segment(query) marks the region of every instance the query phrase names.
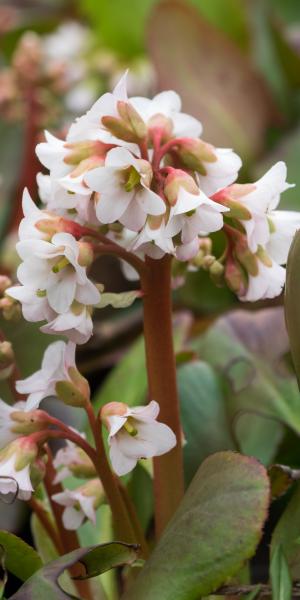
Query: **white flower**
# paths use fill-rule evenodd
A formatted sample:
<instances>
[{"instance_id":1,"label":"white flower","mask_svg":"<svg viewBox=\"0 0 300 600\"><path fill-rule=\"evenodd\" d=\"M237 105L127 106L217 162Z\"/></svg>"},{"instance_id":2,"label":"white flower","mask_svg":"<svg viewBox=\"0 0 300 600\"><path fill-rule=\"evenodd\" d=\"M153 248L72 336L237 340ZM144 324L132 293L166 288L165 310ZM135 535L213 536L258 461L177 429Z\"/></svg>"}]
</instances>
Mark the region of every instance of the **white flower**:
<instances>
[{"instance_id":1,"label":"white flower","mask_svg":"<svg viewBox=\"0 0 300 600\"><path fill-rule=\"evenodd\" d=\"M249 301L253 302L258 300L277 297L281 293L285 282L286 273L285 268L270 260L270 266L268 266L259 260L258 261L258 267L259 271L256 276L248 275L249 278L247 288L245 292L242 296L239 296L241 301Z\"/></svg>"},{"instance_id":2,"label":"white flower","mask_svg":"<svg viewBox=\"0 0 300 600\"><path fill-rule=\"evenodd\" d=\"M93 332L93 324L91 316L91 307L78 303L75 301L67 312L60 314L56 314L54 318L40 328L43 333L58 335L65 335L68 339L76 344L84 344L89 340Z\"/></svg>"},{"instance_id":3,"label":"white flower","mask_svg":"<svg viewBox=\"0 0 300 600\"><path fill-rule=\"evenodd\" d=\"M105 116L119 117L117 106L119 101L128 102L126 87L126 78L127 74L126 72L115 87L112 93L106 93L100 97L86 114L76 120L70 127L67 138L71 142L76 142L84 139L95 140L99 140L106 143L115 143L119 145L125 145L134 149L137 147L133 144L128 144L112 136L103 125L101 119Z\"/></svg>"},{"instance_id":4,"label":"white flower","mask_svg":"<svg viewBox=\"0 0 300 600\"><path fill-rule=\"evenodd\" d=\"M68 477L73 475L82 478L95 476L96 474L94 465L84 451L73 443L66 439L66 445L58 450L55 455L53 462L53 465L57 472L55 477L53 483L59 483ZM84 433L75 432L85 439Z\"/></svg>"},{"instance_id":5,"label":"white flower","mask_svg":"<svg viewBox=\"0 0 300 600\"><path fill-rule=\"evenodd\" d=\"M159 217L155 218L151 218L149 217L143 229L130 244L129 249L133 251L141 258L148 256L154 259L161 259L166 253L174 255L175 249L172 239L172 227L170 226L167 233L164 219ZM173 235L175 235L176 231L174 231Z\"/></svg>"},{"instance_id":6,"label":"white flower","mask_svg":"<svg viewBox=\"0 0 300 600\"><path fill-rule=\"evenodd\" d=\"M146 161L135 158L126 148L116 148L109 151L106 157L105 166L89 171L85 176L85 181L92 190L100 193L99 200L96 205L96 213L99 221L106 224L119 220L124 226L133 231L139 231L145 223L147 215L162 215L166 209L164 201L156 193L149 189L152 176L151 164Z\"/></svg>"},{"instance_id":7,"label":"white flower","mask_svg":"<svg viewBox=\"0 0 300 600\"><path fill-rule=\"evenodd\" d=\"M212 153L216 159L215 161L207 161L203 160L203 165L206 172L205 175L200 173L197 174L198 182L201 189L207 196L211 196L219 190L231 184L237 178L239 169L241 168L242 164L241 158L229 148L216 148L211 145Z\"/></svg>"},{"instance_id":8,"label":"white flower","mask_svg":"<svg viewBox=\"0 0 300 600\"><path fill-rule=\"evenodd\" d=\"M85 185L83 179L85 174L88 170L103 164L106 153L111 146L106 146L100 142L88 140L84 137L79 143L71 143L57 138L45 130L46 142L39 143L36 148L36 153L40 161L50 172L52 184L56 183L54 191L59 195L59 187L71 194L78 194L82 196L87 196L86 203L90 198L91 192Z\"/></svg>"},{"instance_id":9,"label":"white flower","mask_svg":"<svg viewBox=\"0 0 300 600\"><path fill-rule=\"evenodd\" d=\"M248 244L251 251L255 253L259 245L265 248L270 238L270 234L272 230L272 220L277 218L275 209L279 203L281 193L293 186L286 182L286 176L287 170L284 162L278 162L261 178L253 184L247 185L234 185L227 190L229 197L235 199L244 204L251 214L252 218L248 220L240 220L247 233Z\"/></svg>"},{"instance_id":10,"label":"white flower","mask_svg":"<svg viewBox=\"0 0 300 600\"><path fill-rule=\"evenodd\" d=\"M56 341L48 346L45 351L42 362L41 369L30 376L22 380L16 381L16 388L19 393L28 395L26 406L26 410L32 410L37 408L42 400L47 397L55 394L55 386L58 381L70 379L68 372L70 367L76 367L75 358L75 352L76 348L74 343L70 342L66 343L62 341Z\"/></svg>"},{"instance_id":11,"label":"white flower","mask_svg":"<svg viewBox=\"0 0 300 600\"><path fill-rule=\"evenodd\" d=\"M199 137L202 131L202 125L197 119L187 114L181 112L181 100L178 94L173 91L165 91L158 94L152 99L141 97L133 97L129 99L130 104L134 107L146 124L148 124L149 120L156 115L162 115L172 121L173 127L172 136L177 137Z\"/></svg>"},{"instance_id":12,"label":"white flower","mask_svg":"<svg viewBox=\"0 0 300 600\"><path fill-rule=\"evenodd\" d=\"M189 244L200 235L206 235L210 233L221 229L223 225L223 218L222 213L227 211L228 209L220 204L208 198L199 188L199 194L194 194L187 191L184 187L180 187L179 190L176 203L171 208L169 221L166 227L166 235L170 227L172 228L172 234L181 232L181 239L183 244Z\"/></svg>"},{"instance_id":13,"label":"white flower","mask_svg":"<svg viewBox=\"0 0 300 600\"><path fill-rule=\"evenodd\" d=\"M131 408L123 403L115 402L106 405L102 408L101 415L102 419L109 431L108 440L110 448L110 457L113 469L119 476L124 475L132 470L136 465L138 460L142 458L150 458L164 454L173 448L176 444L176 437L170 428L166 425L157 421L159 410L158 402L152 401L146 406Z\"/></svg>"},{"instance_id":14,"label":"white flower","mask_svg":"<svg viewBox=\"0 0 300 600\"><path fill-rule=\"evenodd\" d=\"M269 241L267 242L266 247L267 254L275 261L279 264L286 264L288 255L292 240L296 232L300 227L300 213L295 211L276 210L272 212L270 216L271 222L271 229Z\"/></svg>"},{"instance_id":15,"label":"white flower","mask_svg":"<svg viewBox=\"0 0 300 600\"><path fill-rule=\"evenodd\" d=\"M96 522L96 510L102 501L103 495L103 490L100 482L98 479L94 479L75 490L66 490L63 492L52 495L52 499L60 505L65 507L62 517L64 527L69 530L75 530L80 527L80 526L87 517L94 525Z\"/></svg>"},{"instance_id":16,"label":"white flower","mask_svg":"<svg viewBox=\"0 0 300 600\"><path fill-rule=\"evenodd\" d=\"M16 471L15 464L15 457L14 455L4 462L0 462L0 493L5 495L8 494L13 494L18 498L25 501L29 500L33 491L34 491L31 483L30 474L30 464L28 464L22 469Z\"/></svg>"},{"instance_id":17,"label":"white flower","mask_svg":"<svg viewBox=\"0 0 300 600\"><path fill-rule=\"evenodd\" d=\"M91 201L90 192L87 194L76 193L67 189L55 179L41 173L38 173L37 178L37 182L39 190L39 195L43 203L46 204L48 210L54 212L58 215L62 215L68 218L81 223L93 223L95 214L93 203Z\"/></svg>"},{"instance_id":18,"label":"white flower","mask_svg":"<svg viewBox=\"0 0 300 600\"><path fill-rule=\"evenodd\" d=\"M42 220L47 219L56 219L56 216L44 212L39 209L33 201L26 187L23 192L22 203L22 207L24 216L20 223L18 232L20 240L33 239L42 239L46 236L36 227L36 223Z\"/></svg>"},{"instance_id":19,"label":"white flower","mask_svg":"<svg viewBox=\"0 0 300 600\"><path fill-rule=\"evenodd\" d=\"M21 303L22 308L22 312L24 319L30 322L37 322L45 320L50 321L53 319L56 314L50 306L46 296L38 296L35 290L19 285L7 289L6 293L13 298Z\"/></svg>"},{"instance_id":20,"label":"white flower","mask_svg":"<svg viewBox=\"0 0 300 600\"><path fill-rule=\"evenodd\" d=\"M37 446L31 442L30 438L25 437L21 437L11 443L2 450L0 454L0 493L5 494L13 494L18 498L22 500L29 500L33 491L33 487L31 482L30 473L31 466L37 456L38 450Z\"/></svg>"},{"instance_id":21,"label":"white flower","mask_svg":"<svg viewBox=\"0 0 300 600\"><path fill-rule=\"evenodd\" d=\"M17 244L17 252L23 260L17 271L18 279L25 287L35 291L39 295L45 295L51 308L58 313L62 313L68 311L74 300L89 305L97 304L101 298L99 292L95 285L88 279L85 268L79 264L80 245L70 233L56 233L50 242L35 239L22 241Z\"/></svg>"}]
</instances>

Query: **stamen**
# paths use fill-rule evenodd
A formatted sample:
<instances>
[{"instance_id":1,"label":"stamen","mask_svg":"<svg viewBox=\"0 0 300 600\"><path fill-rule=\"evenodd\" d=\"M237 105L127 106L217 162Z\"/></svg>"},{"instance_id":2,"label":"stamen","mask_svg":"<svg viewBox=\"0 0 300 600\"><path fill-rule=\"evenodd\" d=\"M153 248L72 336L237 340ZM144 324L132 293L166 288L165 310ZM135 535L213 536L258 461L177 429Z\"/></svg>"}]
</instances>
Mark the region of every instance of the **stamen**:
<instances>
[{"instance_id":1,"label":"stamen","mask_svg":"<svg viewBox=\"0 0 300 600\"><path fill-rule=\"evenodd\" d=\"M52 272L57 273L64 269L65 267L69 265L69 261L66 257L62 257L52 268Z\"/></svg>"},{"instance_id":2,"label":"stamen","mask_svg":"<svg viewBox=\"0 0 300 600\"><path fill-rule=\"evenodd\" d=\"M134 437L138 434L138 430L127 420L124 425L124 427L127 432L130 436Z\"/></svg>"}]
</instances>

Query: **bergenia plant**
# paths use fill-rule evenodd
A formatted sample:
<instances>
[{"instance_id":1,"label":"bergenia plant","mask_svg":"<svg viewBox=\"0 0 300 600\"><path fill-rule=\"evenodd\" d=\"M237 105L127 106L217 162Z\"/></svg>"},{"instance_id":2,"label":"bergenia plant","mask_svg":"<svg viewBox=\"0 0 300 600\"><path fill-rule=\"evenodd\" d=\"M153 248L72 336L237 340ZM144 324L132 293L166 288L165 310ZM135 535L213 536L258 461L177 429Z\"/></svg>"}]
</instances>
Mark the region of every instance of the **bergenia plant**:
<instances>
[{"instance_id":1,"label":"bergenia plant","mask_svg":"<svg viewBox=\"0 0 300 600\"><path fill-rule=\"evenodd\" d=\"M123 553L131 551L142 560L133 563L142 571L123 569L119 579L119 592L131 600L195 600L220 588L255 551L266 515L270 491L265 470L257 461L226 451L215 467L208 457L185 496L183 449L186 442L180 414L172 324L172 289L183 283L187 272L203 269L216 285L226 285L244 302L277 297L285 285L285 266L292 239L300 223L300 213L278 210L281 193L290 187L284 162L278 162L255 183L236 183L242 161L232 148L216 148L202 137L202 123L181 111L181 100L175 91L163 91L152 99L126 96L126 73L112 92L103 94L87 113L73 122L63 140L45 131L45 141L37 145L36 153L45 170L37 176L42 208L33 201L27 188L23 194L23 219L19 227L17 283L1 278L1 308L11 314L21 306L24 320L41 323L41 332L65 337L48 345L40 369L26 378L14 374L17 403L11 407L0 401L1 448L0 455L0 491L3 497L15 496L29 503L60 556L78 547L77 528L87 520L97 529L97 511L107 503L112 515L112 539L123 543ZM95 411L91 398L89 383L76 366L76 346L87 342L93 334L93 314L109 304L118 308L130 305L136 298L142 299L148 389L147 400L140 406L124 403L121 388L111 401ZM130 490L131 472L141 464L146 465L145 471L154 485L154 527L144 527ZM101 281L94 281L91 268L98 257L106 255L118 257L125 275L136 289L117 294L105 289ZM48 396L56 396L62 403L85 411L90 429L80 433L46 411L41 403ZM220 557L228 556L213 579L197 571L198 554L214 535L221 535ZM237 485L230 507L226 503L226 487L219 492L216 477L227 473ZM87 581L75 580L81 598L100 598ZM185 583L172 584L183 560L189 562L189 576ZM243 491L244 482L239 461L248 461L247 493ZM3 346L0 354L7 358L6 369L15 363L9 349ZM219 524L223 509L229 527L224 536ZM133 561L123 554L118 562L114 557L109 566ZM233 545L240 556L235 562L230 559ZM206 518L212 505L215 511L208 526ZM194 554L193 540L198 538L202 544ZM52 446L52 440L65 440L65 446ZM88 574L96 571L83 559ZM165 560L164 575L156 579ZM27 584L21 597L29 599ZM172 545L174 531L182 532Z\"/></svg>"}]
</instances>

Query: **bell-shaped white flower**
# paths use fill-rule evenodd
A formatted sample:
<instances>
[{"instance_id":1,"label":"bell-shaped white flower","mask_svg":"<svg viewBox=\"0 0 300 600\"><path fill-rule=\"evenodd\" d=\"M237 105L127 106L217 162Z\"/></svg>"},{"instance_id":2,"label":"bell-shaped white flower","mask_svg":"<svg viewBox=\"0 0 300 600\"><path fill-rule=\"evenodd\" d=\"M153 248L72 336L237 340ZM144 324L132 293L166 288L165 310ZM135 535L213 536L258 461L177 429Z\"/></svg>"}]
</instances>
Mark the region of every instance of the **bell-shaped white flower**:
<instances>
[{"instance_id":1,"label":"bell-shaped white flower","mask_svg":"<svg viewBox=\"0 0 300 600\"><path fill-rule=\"evenodd\" d=\"M69 310L61 314L56 314L54 318L41 327L40 330L44 333L55 335L63 335L76 344L84 344L89 340L93 332L93 324L91 316L91 307L74 301Z\"/></svg>"},{"instance_id":2,"label":"bell-shaped white flower","mask_svg":"<svg viewBox=\"0 0 300 600\"><path fill-rule=\"evenodd\" d=\"M90 520L94 525L96 522L96 510L103 500L103 489L99 480L100 479L94 479L74 490L66 490L63 492L52 495L53 500L60 505L65 507L62 517L64 527L69 530L75 530L81 526L85 519Z\"/></svg>"},{"instance_id":3,"label":"bell-shaped white flower","mask_svg":"<svg viewBox=\"0 0 300 600\"><path fill-rule=\"evenodd\" d=\"M52 238L51 242L40 240L25 240L17 243L17 251L23 261L19 267L17 273L19 281L26 287L36 291L37 295L45 295L51 308L58 313L66 312L75 300L90 305L96 304L100 298L99 292L95 285L87 278L86 267L80 265L80 244L70 233L57 233Z\"/></svg>"},{"instance_id":4,"label":"bell-shaped white flower","mask_svg":"<svg viewBox=\"0 0 300 600\"><path fill-rule=\"evenodd\" d=\"M240 220L246 232L250 250L255 253L257 250L258 246L266 247L272 231L272 222L276 217L276 209L280 200L280 194L289 188L294 186L286 182L287 169L285 163L281 161L275 164L266 174L253 184L249 184L243 185L235 184L229 187L226 191L229 197L240 202L248 209L251 214L252 218L248 220Z\"/></svg>"},{"instance_id":5,"label":"bell-shaped white flower","mask_svg":"<svg viewBox=\"0 0 300 600\"><path fill-rule=\"evenodd\" d=\"M212 152L215 157L216 161L203 161L203 165L205 170L205 174L197 173L198 182L201 189L207 196L211 196L221 189L233 183L236 179L238 175L238 172L242 165L241 159L232 149L226 148L217 148L212 146Z\"/></svg>"},{"instance_id":6,"label":"bell-shaped white flower","mask_svg":"<svg viewBox=\"0 0 300 600\"><path fill-rule=\"evenodd\" d=\"M39 173L37 176L39 195L42 201L46 206L48 210L53 212L57 215L61 215L73 220L82 224L92 223L95 222L95 215L94 204L91 200L91 193L87 188L87 193L76 193L65 188L63 182L59 182L50 176Z\"/></svg>"},{"instance_id":7,"label":"bell-shaped white flower","mask_svg":"<svg viewBox=\"0 0 300 600\"><path fill-rule=\"evenodd\" d=\"M290 247L294 236L297 230L300 229L300 213L295 211L275 210L270 215L270 235L269 240L266 245L267 254L280 265L286 264Z\"/></svg>"},{"instance_id":8,"label":"bell-shaped white flower","mask_svg":"<svg viewBox=\"0 0 300 600\"><path fill-rule=\"evenodd\" d=\"M162 215L166 209L164 201L154 192L150 188L152 173L150 162L135 158L126 148L115 148L108 152L104 167L94 169L85 175L85 181L92 190L100 193L99 200L96 205L96 213L99 221L106 224L119 221L130 230L139 231L145 223L147 215Z\"/></svg>"},{"instance_id":9,"label":"bell-shaped white flower","mask_svg":"<svg viewBox=\"0 0 300 600\"><path fill-rule=\"evenodd\" d=\"M189 244L200 235L207 235L222 228L223 224L223 218L222 213L228 210L226 207L210 199L199 189L197 194L191 193L180 186L176 202L172 207L170 213L169 221L166 228L166 235L170 226L176 233L181 232L181 239L183 244Z\"/></svg>"},{"instance_id":10,"label":"bell-shaped white flower","mask_svg":"<svg viewBox=\"0 0 300 600\"><path fill-rule=\"evenodd\" d=\"M279 265L274 261L270 260L268 265L258 259L258 273L256 276L248 275L248 285L244 294L239 296L240 300L253 302L264 299L270 299L276 297L281 293L284 286L286 273L285 268Z\"/></svg>"},{"instance_id":11,"label":"bell-shaped white flower","mask_svg":"<svg viewBox=\"0 0 300 600\"><path fill-rule=\"evenodd\" d=\"M172 136L177 137L199 137L202 131L202 124L195 118L185 113L181 112L181 100L179 95L173 91L165 91L158 94L152 99L141 97L131 97L129 101L147 125L149 125L149 120L158 115L170 119L172 126Z\"/></svg>"},{"instance_id":12,"label":"bell-shaped white flower","mask_svg":"<svg viewBox=\"0 0 300 600\"><path fill-rule=\"evenodd\" d=\"M47 397L55 394L55 386L58 381L70 379L68 371L72 367L76 368L75 357L75 352L76 348L73 342L66 343L62 341L56 341L48 346L45 351L42 361L41 369L25 379L16 381L16 388L19 393L28 395L26 406L27 411L37 408L42 400Z\"/></svg>"},{"instance_id":13,"label":"bell-shaped white flower","mask_svg":"<svg viewBox=\"0 0 300 600\"><path fill-rule=\"evenodd\" d=\"M172 449L176 444L176 436L168 426L157 421L159 410L158 402L152 401L146 406L142 406L131 408L125 404L120 402L113 402L106 405L102 408L101 415L102 420L109 431L108 440L110 448L110 457L113 469L119 476L124 475L132 470L136 465L138 460L144 458L150 458L164 454Z\"/></svg>"},{"instance_id":14,"label":"bell-shaped white flower","mask_svg":"<svg viewBox=\"0 0 300 600\"><path fill-rule=\"evenodd\" d=\"M37 457L38 451L37 447L30 439L30 437L21 437L12 442L0 452L0 493L4 495L11 494L22 500L29 500L33 491L33 488L30 475L31 466Z\"/></svg>"},{"instance_id":15,"label":"bell-shaped white flower","mask_svg":"<svg viewBox=\"0 0 300 600\"><path fill-rule=\"evenodd\" d=\"M36 227L36 223L46 218L51 220L51 218L56 219L55 215L46 214L39 209L33 201L26 187L23 192L22 201L22 208L24 216L20 223L18 232L20 240L33 239L42 239L46 236Z\"/></svg>"},{"instance_id":16,"label":"bell-shaped white flower","mask_svg":"<svg viewBox=\"0 0 300 600\"><path fill-rule=\"evenodd\" d=\"M47 297L43 295L42 296L36 295L36 290L20 285L9 287L6 293L13 298L21 303L22 308L22 312L24 319L30 322L37 322L46 320L51 321L57 313L50 307Z\"/></svg>"}]
</instances>

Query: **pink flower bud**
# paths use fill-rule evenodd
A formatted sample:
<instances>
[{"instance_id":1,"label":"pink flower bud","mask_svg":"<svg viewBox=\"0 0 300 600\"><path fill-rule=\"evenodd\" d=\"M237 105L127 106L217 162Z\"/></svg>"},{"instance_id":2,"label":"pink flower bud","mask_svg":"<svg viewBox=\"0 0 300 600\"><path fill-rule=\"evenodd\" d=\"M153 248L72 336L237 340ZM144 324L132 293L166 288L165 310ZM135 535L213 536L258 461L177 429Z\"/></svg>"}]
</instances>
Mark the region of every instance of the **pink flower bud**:
<instances>
[{"instance_id":1,"label":"pink flower bud","mask_svg":"<svg viewBox=\"0 0 300 600\"><path fill-rule=\"evenodd\" d=\"M166 178L164 188L164 193L168 201L171 206L175 205L177 200L179 189L183 188L187 191L192 194L199 194L199 189L193 178L184 171L179 169L170 169L170 171Z\"/></svg>"}]
</instances>

